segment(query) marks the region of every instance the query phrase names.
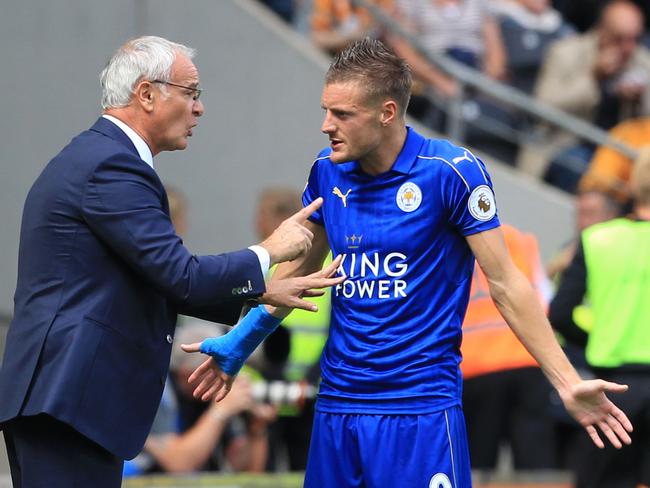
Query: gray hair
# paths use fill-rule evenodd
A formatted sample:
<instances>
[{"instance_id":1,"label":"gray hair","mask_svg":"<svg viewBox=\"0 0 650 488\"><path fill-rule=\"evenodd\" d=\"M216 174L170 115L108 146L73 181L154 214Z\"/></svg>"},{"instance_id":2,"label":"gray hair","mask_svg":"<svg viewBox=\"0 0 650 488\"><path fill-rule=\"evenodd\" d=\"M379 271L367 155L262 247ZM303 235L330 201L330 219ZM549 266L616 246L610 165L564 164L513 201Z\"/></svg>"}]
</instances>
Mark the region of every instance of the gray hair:
<instances>
[{"instance_id":1,"label":"gray hair","mask_svg":"<svg viewBox=\"0 0 650 488\"><path fill-rule=\"evenodd\" d=\"M170 81L172 65L178 53L193 59L195 50L181 44L175 43L163 38L154 36L145 36L128 41L115 52L101 73L100 78L102 93L101 103L102 109L124 107L130 102L135 86L141 79Z\"/></svg>"}]
</instances>

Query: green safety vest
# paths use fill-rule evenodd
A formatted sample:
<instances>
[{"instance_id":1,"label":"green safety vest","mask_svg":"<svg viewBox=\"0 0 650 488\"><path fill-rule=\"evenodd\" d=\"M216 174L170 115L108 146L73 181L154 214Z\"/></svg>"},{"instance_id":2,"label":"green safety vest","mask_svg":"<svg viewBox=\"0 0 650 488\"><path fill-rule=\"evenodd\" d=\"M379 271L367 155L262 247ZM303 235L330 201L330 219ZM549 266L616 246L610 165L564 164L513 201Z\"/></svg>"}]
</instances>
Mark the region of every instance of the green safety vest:
<instances>
[{"instance_id":1,"label":"green safety vest","mask_svg":"<svg viewBox=\"0 0 650 488\"><path fill-rule=\"evenodd\" d=\"M315 313L299 309L294 309L291 314L282 321L282 326L287 328L290 333L290 350L285 371L285 381L300 381L304 379L307 372L314 364L318 363L328 336L331 312L331 288L328 288L323 296L319 297L307 298L307 300L316 304L319 310ZM325 261L324 266L330 264L332 259L330 254Z\"/></svg>"},{"instance_id":2,"label":"green safety vest","mask_svg":"<svg viewBox=\"0 0 650 488\"><path fill-rule=\"evenodd\" d=\"M294 381L298 382L304 380L309 369L319 361L328 336L331 313L331 288L327 288L325 294L319 297L311 297L306 299L318 305L318 312L311 312L300 309L295 309L282 322L282 326L287 328L290 333L290 350L285 369L284 380L289 381ZM300 410L297 406L282 405L278 412L279 416L297 416ZM331 253L325 260L324 267L330 263L332 259Z\"/></svg>"},{"instance_id":3,"label":"green safety vest","mask_svg":"<svg viewBox=\"0 0 650 488\"><path fill-rule=\"evenodd\" d=\"M593 309L593 320L585 355L590 365L597 367L613 368L628 364L650 364L650 222L620 218L592 226L583 232L582 238L587 274L587 297Z\"/></svg>"}]
</instances>

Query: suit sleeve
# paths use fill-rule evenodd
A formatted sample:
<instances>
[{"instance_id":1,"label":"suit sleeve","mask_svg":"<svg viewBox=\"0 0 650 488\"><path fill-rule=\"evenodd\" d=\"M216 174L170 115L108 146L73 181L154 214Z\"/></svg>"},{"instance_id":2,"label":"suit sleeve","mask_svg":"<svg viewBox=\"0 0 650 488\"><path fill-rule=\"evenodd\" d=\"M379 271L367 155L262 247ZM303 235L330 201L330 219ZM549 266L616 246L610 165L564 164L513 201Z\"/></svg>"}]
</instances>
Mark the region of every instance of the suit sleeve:
<instances>
[{"instance_id":1,"label":"suit sleeve","mask_svg":"<svg viewBox=\"0 0 650 488\"><path fill-rule=\"evenodd\" d=\"M257 296L264 292L264 281L256 254L248 249L217 255L194 256L184 247L163 207L164 190L157 176L150 167L128 154L117 154L101 163L89 177L82 205L82 216L95 234L133 270L186 311L201 310L204 316L212 307L217 307L213 311L220 315L225 305L237 306L241 304L241 300ZM232 308L228 306L228 316L233 314Z\"/></svg>"}]
</instances>

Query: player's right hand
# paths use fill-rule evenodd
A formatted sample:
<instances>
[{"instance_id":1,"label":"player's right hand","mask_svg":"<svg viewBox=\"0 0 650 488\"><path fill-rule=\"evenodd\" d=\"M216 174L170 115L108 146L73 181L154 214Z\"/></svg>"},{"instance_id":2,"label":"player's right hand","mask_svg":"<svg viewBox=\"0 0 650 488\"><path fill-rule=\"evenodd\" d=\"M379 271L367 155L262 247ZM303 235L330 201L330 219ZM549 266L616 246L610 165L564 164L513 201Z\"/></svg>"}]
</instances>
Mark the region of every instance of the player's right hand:
<instances>
[{"instance_id":1,"label":"player's right hand","mask_svg":"<svg viewBox=\"0 0 650 488\"><path fill-rule=\"evenodd\" d=\"M321 207L323 199L319 197L310 204L299 211L281 223L275 231L264 241L259 245L266 249L269 253L271 261L271 265L287 261L291 261L299 257L307 254L311 248L313 236L312 232L304 226L306 219L313 213Z\"/></svg>"}]
</instances>

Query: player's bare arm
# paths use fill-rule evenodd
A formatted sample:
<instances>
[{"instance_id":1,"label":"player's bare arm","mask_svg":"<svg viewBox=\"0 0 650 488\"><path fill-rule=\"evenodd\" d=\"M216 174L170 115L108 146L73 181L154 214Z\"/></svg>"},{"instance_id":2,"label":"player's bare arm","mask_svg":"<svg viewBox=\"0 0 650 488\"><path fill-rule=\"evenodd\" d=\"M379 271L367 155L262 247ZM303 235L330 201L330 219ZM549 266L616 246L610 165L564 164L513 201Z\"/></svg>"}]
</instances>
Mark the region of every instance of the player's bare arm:
<instances>
[{"instance_id":1,"label":"player's bare arm","mask_svg":"<svg viewBox=\"0 0 650 488\"><path fill-rule=\"evenodd\" d=\"M505 320L522 343L537 361L548 379L558 392L569 413L586 429L592 440L599 447L605 447L597 431L598 427L615 448L619 448L631 442L628 432L632 432L632 426L625 414L606 397L605 392L617 393L626 391L628 386L599 380L583 381L568 360L558 343L551 327L533 289L521 272L516 267L509 256L500 227L491 230L468 236L467 241L488 280L491 297Z\"/></svg>"},{"instance_id":2,"label":"player's bare arm","mask_svg":"<svg viewBox=\"0 0 650 488\"><path fill-rule=\"evenodd\" d=\"M313 237L310 251L298 258L292 261L282 263L276 268L269 283L269 289L271 289L281 280L285 280L288 278L304 276L306 277L320 271L329 252L329 246L325 229L321 226L310 221L306 221L303 226L312 233ZM274 316L280 318L284 318L291 312L291 308L273 306L272 301L267 299L266 309ZM307 291L303 296L315 296L311 291ZM335 258L333 264L338 268L338 262Z\"/></svg>"}]
</instances>

